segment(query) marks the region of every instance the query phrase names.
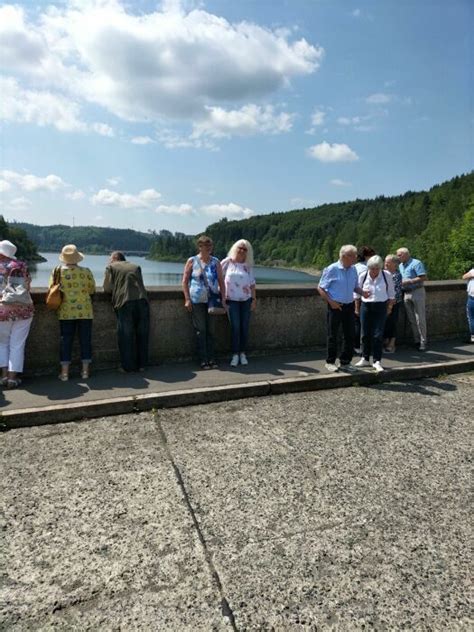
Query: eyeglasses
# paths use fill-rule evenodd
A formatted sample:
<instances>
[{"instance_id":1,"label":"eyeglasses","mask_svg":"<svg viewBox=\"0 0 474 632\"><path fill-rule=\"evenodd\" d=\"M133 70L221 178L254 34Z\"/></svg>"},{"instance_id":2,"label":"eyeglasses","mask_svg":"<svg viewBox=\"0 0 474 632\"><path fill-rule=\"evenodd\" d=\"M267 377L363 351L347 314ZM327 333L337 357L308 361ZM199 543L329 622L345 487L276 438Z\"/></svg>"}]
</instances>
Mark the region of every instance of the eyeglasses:
<instances>
[{"instance_id":1,"label":"eyeglasses","mask_svg":"<svg viewBox=\"0 0 474 632\"><path fill-rule=\"evenodd\" d=\"M247 252L248 249L246 247L240 246L239 245L238 250L241 250Z\"/></svg>"}]
</instances>

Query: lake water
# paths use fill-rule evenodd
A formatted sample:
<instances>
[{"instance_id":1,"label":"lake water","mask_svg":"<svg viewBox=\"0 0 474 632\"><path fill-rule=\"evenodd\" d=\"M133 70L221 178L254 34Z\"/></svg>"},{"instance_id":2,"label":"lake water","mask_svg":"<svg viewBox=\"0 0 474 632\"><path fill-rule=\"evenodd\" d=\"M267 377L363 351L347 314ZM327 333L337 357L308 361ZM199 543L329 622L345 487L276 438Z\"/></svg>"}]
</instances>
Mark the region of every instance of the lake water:
<instances>
[{"instance_id":1,"label":"lake water","mask_svg":"<svg viewBox=\"0 0 474 632\"><path fill-rule=\"evenodd\" d=\"M180 285L183 271L183 263L149 261L143 257L129 256L128 260L141 266L145 286ZM287 269L256 266L254 272L258 284L295 284L306 283L316 285L317 278L306 273ZM59 264L58 253L39 253L48 261L37 264L35 268L29 266L32 278L32 287L47 287L51 270ZM96 280L98 286L102 285L104 270L109 261L109 257L105 255L85 255L83 265L90 268Z\"/></svg>"}]
</instances>

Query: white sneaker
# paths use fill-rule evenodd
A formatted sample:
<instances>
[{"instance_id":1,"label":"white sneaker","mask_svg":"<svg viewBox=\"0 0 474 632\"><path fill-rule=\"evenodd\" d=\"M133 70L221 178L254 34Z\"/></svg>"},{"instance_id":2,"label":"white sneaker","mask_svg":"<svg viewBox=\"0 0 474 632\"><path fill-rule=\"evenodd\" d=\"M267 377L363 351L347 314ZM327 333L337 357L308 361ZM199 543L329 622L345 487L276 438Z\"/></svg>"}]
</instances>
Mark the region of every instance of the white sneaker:
<instances>
[{"instance_id":1,"label":"white sneaker","mask_svg":"<svg viewBox=\"0 0 474 632\"><path fill-rule=\"evenodd\" d=\"M326 362L325 367L327 370L328 371L334 373L338 371L339 370L337 365L329 363L327 363Z\"/></svg>"},{"instance_id":2,"label":"white sneaker","mask_svg":"<svg viewBox=\"0 0 474 632\"><path fill-rule=\"evenodd\" d=\"M474 343L474 335L471 335L471 343Z\"/></svg>"},{"instance_id":3,"label":"white sneaker","mask_svg":"<svg viewBox=\"0 0 474 632\"><path fill-rule=\"evenodd\" d=\"M359 347L355 347L354 350L354 354L356 355L360 355L361 353L361 348Z\"/></svg>"},{"instance_id":4,"label":"white sneaker","mask_svg":"<svg viewBox=\"0 0 474 632\"><path fill-rule=\"evenodd\" d=\"M382 366L380 361L375 361L372 365L376 372L377 373L383 372L384 370L383 366Z\"/></svg>"},{"instance_id":5,"label":"white sneaker","mask_svg":"<svg viewBox=\"0 0 474 632\"><path fill-rule=\"evenodd\" d=\"M239 356L238 354L234 354L230 362L230 366L233 367L237 367L239 362Z\"/></svg>"},{"instance_id":6,"label":"white sneaker","mask_svg":"<svg viewBox=\"0 0 474 632\"><path fill-rule=\"evenodd\" d=\"M357 367L366 367L370 366L370 362L364 358L362 358L354 365Z\"/></svg>"},{"instance_id":7,"label":"white sneaker","mask_svg":"<svg viewBox=\"0 0 474 632\"><path fill-rule=\"evenodd\" d=\"M245 353L240 353L240 361L241 365L245 365L244 366L248 365L248 360Z\"/></svg>"}]
</instances>

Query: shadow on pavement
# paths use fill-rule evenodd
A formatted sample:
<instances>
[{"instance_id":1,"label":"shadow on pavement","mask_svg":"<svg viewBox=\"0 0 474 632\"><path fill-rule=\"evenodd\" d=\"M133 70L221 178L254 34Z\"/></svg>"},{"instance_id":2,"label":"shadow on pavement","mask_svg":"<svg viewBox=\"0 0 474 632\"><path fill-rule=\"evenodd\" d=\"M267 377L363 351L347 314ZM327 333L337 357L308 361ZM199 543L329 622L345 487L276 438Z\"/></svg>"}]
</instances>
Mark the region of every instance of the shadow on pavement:
<instances>
[{"instance_id":1,"label":"shadow on pavement","mask_svg":"<svg viewBox=\"0 0 474 632\"><path fill-rule=\"evenodd\" d=\"M440 397L442 393L429 389L438 389L438 391L447 392L457 391L457 386L451 383L439 382L433 379L424 379L418 382L412 382L396 383L396 382L371 385L366 388L374 390L387 391L403 393L414 393L431 396Z\"/></svg>"}]
</instances>

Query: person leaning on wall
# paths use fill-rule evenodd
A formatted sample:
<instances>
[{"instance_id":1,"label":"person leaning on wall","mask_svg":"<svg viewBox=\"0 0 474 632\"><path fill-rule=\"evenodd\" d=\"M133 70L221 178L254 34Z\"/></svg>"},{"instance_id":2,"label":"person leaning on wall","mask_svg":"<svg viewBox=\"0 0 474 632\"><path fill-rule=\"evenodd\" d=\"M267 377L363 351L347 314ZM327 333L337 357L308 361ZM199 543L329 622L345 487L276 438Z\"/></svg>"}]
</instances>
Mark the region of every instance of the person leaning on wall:
<instances>
[{"instance_id":1,"label":"person leaning on wall","mask_svg":"<svg viewBox=\"0 0 474 632\"><path fill-rule=\"evenodd\" d=\"M214 341L214 316L209 315L208 308L209 292L225 296L225 290L221 264L217 258L212 255L213 245L212 238L202 234L197 241L198 253L188 259L185 265L182 282L182 287L185 300L185 308L190 313L196 337L200 367L204 370L218 368L215 358Z\"/></svg>"},{"instance_id":2,"label":"person leaning on wall","mask_svg":"<svg viewBox=\"0 0 474 632\"><path fill-rule=\"evenodd\" d=\"M29 292L31 280L26 263L15 258L17 248L13 243L4 239L0 244L0 277L2 289L0 304L0 366L1 372L0 385L5 388L12 389L17 387L22 382L19 376L23 371L25 346L33 318L34 308Z\"/></svg>"},{"instance_id":3,"label":"person leaning on wall","mask_svg":"<svg viewBox=\"0 0 474 632\"><path fill-rule=\"evenodd\" d=\"M239 363L244 366L248 364L246 353L251 312L256 309L256 283L253 271L254 258L251 243L241 238L230 249L228 255L221 263L224 277L225 295L231 327L231 335L232 357L229 366L236 367Z\"/></svg>"},{"instance_id":4,"label":"person leaning on wall","mask_svg":"<svg viewBox=\"0 0 474 632\"><path fill-rule=\"evenodd\" d=\"M62 294L62 302L57 312L60 328L60 357L61 371L58 377L62 381L68 381L72 354L73 341L76 331L78 331L82 364L81 371L81 379L89 379L90 365L92 358L92 333L93 311L91 297L95 292L95 283L93 275L89 268L78 266L84 257L73 243L64 246L59 257L61 263L60 270L60 282ZM50 277L49 288L54 284L54 270Z\"/></svg>"},{"instance_id":5,"label":"person leaning on wall","mask_svg":"<svg viewBox=\"0 0 474 632\"><path fill-rule=\"evenodd\" d=\"M427 341L426 310L425 303L425 291L424 284L427 279L425 267L421 261L412 257L408 248L402 247L397 250L397 256L400 261L399 271L402 277L402 287L404 294L404 304L414 337L415 343L420 351L426 351Z\"/></svg>"},{"instance_id":6,"label":"person leaning on wall","mask_svg":"<svg viewBox=\"0 0 474 632\"><path fill-rule=\"evenodd\" d=\"M117 336L122 369L126 372L139 371L144 371L148 363L149 323L149 304L140 266L126 260L125 255L119 251L111 253L109 265L106 269L103 284L104 292L111 294L112 303L117 319Z\"/></svg>"}]
</instances>

